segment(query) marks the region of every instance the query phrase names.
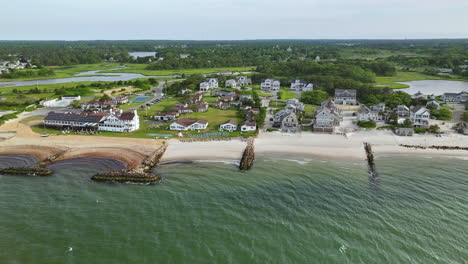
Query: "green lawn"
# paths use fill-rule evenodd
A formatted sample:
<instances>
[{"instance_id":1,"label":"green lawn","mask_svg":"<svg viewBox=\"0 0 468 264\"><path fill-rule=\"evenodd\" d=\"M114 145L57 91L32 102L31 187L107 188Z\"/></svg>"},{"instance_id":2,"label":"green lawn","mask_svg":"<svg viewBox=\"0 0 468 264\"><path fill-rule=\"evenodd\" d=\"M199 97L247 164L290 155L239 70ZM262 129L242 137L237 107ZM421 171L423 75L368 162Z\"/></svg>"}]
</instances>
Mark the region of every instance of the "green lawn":
<instances>
[{"instance_id":1,"label":"green lawn","mask_svg":"<svg viewBox=\"0 0 468 264\"><path fill-rule=\"evenodd\" d=\"M306 105L304 106L305 116L313 116L313 115L315 112L316 108L314 106L310 105Z\"/></svg>"},{"instance_id":2,"label":"green lawn","mask_svg":"<svg viewBox=\"0 0 468 264\"><path fill-rule=\"evenodd\" d=\"M284 100L292 99L296 98L296 94L293 92L289 90L285 89L281 89L280 92L281 95L280 96L281 98L279 99Z\"/></svg>"},{"instance_id":3,"label":"green lawn","mask_svg":"<svg viewBox=\"0 0 468 264\"><path fill-rule=\"evenodd\" d=\"M181 117L185 118L196 119L206 120L209 122L207 131L206 132L218 131L219 125L222 124L231 119L239 121L239 125L243 120L237 117L237 110L223 110L215 108L210 107L207 112L186 114L181 116Z\"/></svg>"}]
</instances>

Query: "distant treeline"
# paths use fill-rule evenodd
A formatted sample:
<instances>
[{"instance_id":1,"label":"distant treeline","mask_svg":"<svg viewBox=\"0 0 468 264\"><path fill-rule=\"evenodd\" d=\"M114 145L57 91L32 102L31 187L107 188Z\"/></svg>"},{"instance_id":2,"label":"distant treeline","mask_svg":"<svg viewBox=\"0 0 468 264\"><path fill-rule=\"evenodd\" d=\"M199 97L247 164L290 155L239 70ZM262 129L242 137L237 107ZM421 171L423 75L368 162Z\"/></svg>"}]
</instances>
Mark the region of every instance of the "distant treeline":
<instances>
[{"instance_id":1,"label":"distant treeline","mask_svg":"<svg viewBox=\"0 0 468 264\"><path fill-rule=\"evenodd\" d=\"M97 63L106 60L130 63L150 63L148 69L158 70L171 69L183 69L209 67L255 66L270 63L301 61L319 57L323 60L334 60L352 58L363 58L376 56L386 51L390 57L389 62L414 66L455 67L468 59L468 43L465 39L458 40L262 40L240 41L158 41L154 40L128 41L0 41L0 60L12 57L30 59L37 65L56 66ZM127 53L134 51L157 51L156 57L133 58ZM180 54L190 54L189 58L180 58Z\"/></svg>"}]
</instances>

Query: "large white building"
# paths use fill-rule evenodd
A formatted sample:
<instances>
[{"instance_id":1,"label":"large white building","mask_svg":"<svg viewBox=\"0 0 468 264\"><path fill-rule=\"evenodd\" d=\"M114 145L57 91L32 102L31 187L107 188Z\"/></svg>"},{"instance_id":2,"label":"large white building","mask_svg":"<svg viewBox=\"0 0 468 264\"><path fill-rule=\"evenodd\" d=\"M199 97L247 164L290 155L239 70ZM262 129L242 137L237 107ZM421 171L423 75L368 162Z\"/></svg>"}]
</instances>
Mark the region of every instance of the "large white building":
<instances>
[{"instance_id":1,"label":"large white building","mask_svg":"<svg viewBox=\"0 0 468 264\"><path fill-rule=\"evenodd\" d=\"M108 112L102 111L97 112L89 111L84 111L80 113L63 113L49 112L44 121L44 125L47 126L61 129L82 130L86 130L118 132L132 132L139 129L140 125L139 117L137 111L124 113L120 110L118 111L112 110Z\"/></svg>"},{"instance_id":2,"label":"large white building","mask_svg":"<svg viewBox=\"0 0 468 264\"><path fill-rule=\"evenodd\" d=\"M350 90L336 89L335 92L335 102L336 104L351 105L356 105L357 103L357 91L355 90Z\"/></svg>"}]
</instances>

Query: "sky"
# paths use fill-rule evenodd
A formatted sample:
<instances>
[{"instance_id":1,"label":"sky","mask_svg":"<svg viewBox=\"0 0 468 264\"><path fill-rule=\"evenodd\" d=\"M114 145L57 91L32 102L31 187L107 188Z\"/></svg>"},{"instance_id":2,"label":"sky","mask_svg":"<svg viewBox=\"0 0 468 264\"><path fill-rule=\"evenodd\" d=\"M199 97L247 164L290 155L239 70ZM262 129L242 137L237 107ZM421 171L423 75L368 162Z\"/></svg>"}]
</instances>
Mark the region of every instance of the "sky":
<instances>
[{"instance_id":1,"label":"sky","mask_svg":"<svg viewBox=\"0 0 468 264\"><path fill-rule=\"evenodd\" d=\"M285 0L53 0L4 0L0 5L0 40L123 40L130 39L183 40L233 40L256 39L391 39L450 38L468 38L468 0Z\"/></svg>"}]
</instances>

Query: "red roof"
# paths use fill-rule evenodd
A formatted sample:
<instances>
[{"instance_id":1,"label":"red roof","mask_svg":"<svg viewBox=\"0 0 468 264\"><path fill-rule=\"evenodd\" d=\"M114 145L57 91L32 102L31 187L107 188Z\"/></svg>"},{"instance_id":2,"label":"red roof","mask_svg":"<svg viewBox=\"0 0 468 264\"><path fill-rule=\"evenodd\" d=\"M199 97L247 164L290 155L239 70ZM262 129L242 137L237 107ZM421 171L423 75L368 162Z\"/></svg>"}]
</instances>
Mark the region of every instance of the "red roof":
<instances>
[{"instance_id":1,"label":"red roof","mask_svg":"<svg viewBox=\"0 0 468 264\"><path fill-rule=\"evenodd\" d=\"M209 122L205 120L195 120L186 118L182 118L175 121L178 124L186 127L191 125L195 123L206 124Z\"/></svg>"},{"instance_id":2,"label":"red roof","mask_svg":"<svg viewBox=\"0 0 468 264\"><path fill-rule=\"evenodd\" d=\"M133 120L135 116L135 114L131 112L127 112L129 113L122 113L119 117L120 120Z\"/></svg>"}]
</instances>

